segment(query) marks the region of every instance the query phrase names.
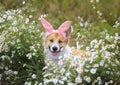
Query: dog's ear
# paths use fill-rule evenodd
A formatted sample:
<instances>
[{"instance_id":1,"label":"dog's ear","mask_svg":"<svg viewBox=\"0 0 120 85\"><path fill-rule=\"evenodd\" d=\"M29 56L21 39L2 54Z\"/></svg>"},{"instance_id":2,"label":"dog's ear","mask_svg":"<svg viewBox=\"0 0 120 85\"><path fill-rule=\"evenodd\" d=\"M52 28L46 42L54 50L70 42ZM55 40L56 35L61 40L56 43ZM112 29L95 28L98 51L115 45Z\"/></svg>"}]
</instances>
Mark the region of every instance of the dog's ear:
<instances>
[{"instance_id":1,"label":"dog's ear","mask_svg":"<svg viewBox=\"0 0 120 85\"><path fill-rule=\"evenodd\" d=\"M54 29L52 25L46 20L43 18L40 19L40 20L43 26L46 31L46 32L51 33Z\"/></svg>"},{"instance_id":2,"label":"dog's ear","mask_svg":"<svg viewBox=\"0 0 120 85\"><path fill-rule=\"evenodd\" d=\"M58 29L61 33L65 33L65 36L68 37L71 31L71 21L66 21L61 25L60 26Z\"/></svg>"}]
</instances>

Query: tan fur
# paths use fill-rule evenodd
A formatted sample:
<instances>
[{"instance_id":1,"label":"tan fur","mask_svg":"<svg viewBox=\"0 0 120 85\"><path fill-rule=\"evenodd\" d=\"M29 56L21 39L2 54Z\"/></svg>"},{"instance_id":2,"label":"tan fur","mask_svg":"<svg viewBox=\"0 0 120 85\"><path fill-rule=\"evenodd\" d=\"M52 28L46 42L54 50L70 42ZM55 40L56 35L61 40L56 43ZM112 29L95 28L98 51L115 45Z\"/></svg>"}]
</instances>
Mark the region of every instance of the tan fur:
<instances>
[{"instance_id":1,"label":"tan fur","mask_svg":"<svg viewBox=\"0 0 120 85\"><path fill-rule=\"evenodd\" d=\"M49 36L45 38L44 45L49 45L50 46L54 44L55 43L59 43L60 46L66 46L68 42L67 38L66 41L63 36L60 34L58 33L54 33ZM52 41L51 42L51 40L52 40Z\"/></svg>"},{"instance_id":2,"label":"tan fur","mask_svg":"<svg viewBox=\"0 0 120 85\"><path fill-rule=\"evenodd\" d=\"M86 52L84 50L74 49L73 48L72 54L75 55L80 55L84 57L86 56Z\"/></svg>"}]
</instances>

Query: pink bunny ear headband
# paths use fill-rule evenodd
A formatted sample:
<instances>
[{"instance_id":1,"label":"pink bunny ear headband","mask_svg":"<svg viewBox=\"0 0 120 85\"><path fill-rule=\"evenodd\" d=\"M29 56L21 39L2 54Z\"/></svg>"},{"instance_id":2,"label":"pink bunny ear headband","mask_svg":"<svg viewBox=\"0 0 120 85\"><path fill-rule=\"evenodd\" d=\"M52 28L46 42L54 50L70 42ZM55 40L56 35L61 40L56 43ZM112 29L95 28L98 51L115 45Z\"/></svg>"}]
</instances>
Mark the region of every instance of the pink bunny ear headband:
<instances>
[{"instance_id":1,"label":"pink bunny ear headband","mask_svg":"<svg viewBox=\"0 0 120 85\"><path fill-rule=\"evenodd\" d=\"M40 20L43 26L46 31L46 37L52 34L53 33L59 33L66 39L68 35L67 34L66 32L70 30L71 22L72 21L66 21L61 25L59 27L56 31L51 24L46 20L43 18L40 19Z\"/></svg>"}]
</instances>

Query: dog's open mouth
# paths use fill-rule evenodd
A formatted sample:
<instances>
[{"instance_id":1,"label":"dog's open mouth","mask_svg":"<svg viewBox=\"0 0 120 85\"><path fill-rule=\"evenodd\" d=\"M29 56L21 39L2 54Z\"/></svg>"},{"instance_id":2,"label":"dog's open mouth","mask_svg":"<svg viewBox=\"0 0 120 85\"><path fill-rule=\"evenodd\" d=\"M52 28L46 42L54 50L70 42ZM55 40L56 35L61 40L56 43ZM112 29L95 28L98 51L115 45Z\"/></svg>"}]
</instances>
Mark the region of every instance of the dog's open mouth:
<instances>
[{"instance_id":1,"label":"dog's open mouth","mask_svg":"<svg viewBox=\"0 0 120 85\"><path fill-rule=\"evenodd\" d=\"M51 52L52 56L57 56L59 52L53 51Z\"/></svg>"},{"instance_id":2,"label":"dog's open mouth","mask_svg":"<svg viewBox=\"0 0 120 85\"><path fill-rule=\"evenodd\" d=\"M49 45L49 51L51 52L52 56L57 56L59 52L61 52L63 50L63 46L62 48L61 46L59 50L51 50L51 47Z\"/></svg>"}]
</instances>

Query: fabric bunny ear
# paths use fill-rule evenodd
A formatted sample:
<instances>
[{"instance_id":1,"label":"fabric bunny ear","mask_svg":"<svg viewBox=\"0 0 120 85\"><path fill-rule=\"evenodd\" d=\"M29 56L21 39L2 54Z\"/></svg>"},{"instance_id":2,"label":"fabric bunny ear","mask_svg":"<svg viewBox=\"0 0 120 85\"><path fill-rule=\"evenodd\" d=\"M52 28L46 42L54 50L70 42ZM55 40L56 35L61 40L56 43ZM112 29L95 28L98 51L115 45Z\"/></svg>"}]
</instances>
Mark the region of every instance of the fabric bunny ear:
<instances>
[{"instance_id":1,"label":"fabric bunny ear","mask_svg":"<svg viewBox=\"0 0 120 85\"><path fill-rule=\"evenodd\" d=\"M46 31L46 32L51 33L54 29L52 25L46 20L43 18L40 19L40 20L43 26Z\"/></svg>"},{"instance_id":2,"label":"fabric bunny ear","mask_svg":"<svg viewBox=\"0 0 120 85\"><path fill-rule=\"evenodd\" d=\"M64 37L68 37L71 31L71 21L66 21L61 25L60 26L58 29L59 32L63 34L61 35L64 35Z\"/></svg>"}]
</instances>

